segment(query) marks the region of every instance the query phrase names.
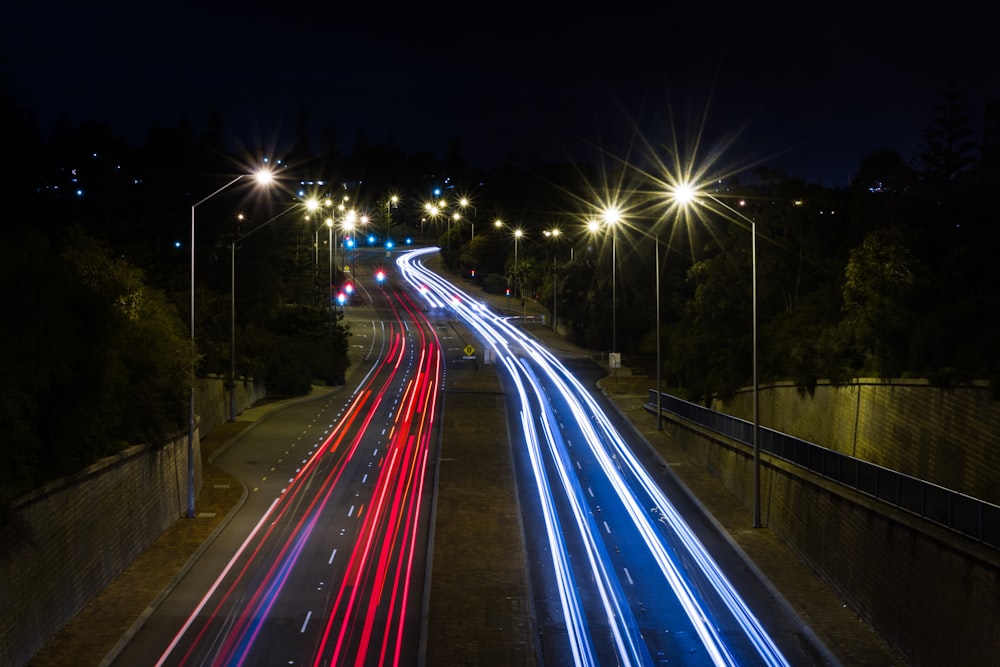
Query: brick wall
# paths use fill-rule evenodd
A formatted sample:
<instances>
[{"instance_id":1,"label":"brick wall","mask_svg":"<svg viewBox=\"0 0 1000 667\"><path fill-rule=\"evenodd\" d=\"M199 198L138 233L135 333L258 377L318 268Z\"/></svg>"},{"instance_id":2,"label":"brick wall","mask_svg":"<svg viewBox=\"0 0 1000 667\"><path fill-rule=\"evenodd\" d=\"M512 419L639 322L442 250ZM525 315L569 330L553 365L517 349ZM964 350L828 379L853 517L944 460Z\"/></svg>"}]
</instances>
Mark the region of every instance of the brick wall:
<instances>
[{"instance_id":1,"label":"brick wall","mask_svg":"<svg viewBox=\"0 0 1000 667\"><path fill-rule=\"evenodd\" d=\"M109 457L72 476L51 483L17 500L12 522L0 531L0 665L23 665L72 618L144 551L164 530L188 510L187 435L186 431L164 447L136 446ZM200 431L210 431L209 423L217 424L228 419L228 395L219 379L208 379L197 388L196 399L199 427L195 429L195 450L196 494L201 485ZM236 388L237 405L240 410L263 397L264 386L240 382Z\"/></svg>"}]
</instances>

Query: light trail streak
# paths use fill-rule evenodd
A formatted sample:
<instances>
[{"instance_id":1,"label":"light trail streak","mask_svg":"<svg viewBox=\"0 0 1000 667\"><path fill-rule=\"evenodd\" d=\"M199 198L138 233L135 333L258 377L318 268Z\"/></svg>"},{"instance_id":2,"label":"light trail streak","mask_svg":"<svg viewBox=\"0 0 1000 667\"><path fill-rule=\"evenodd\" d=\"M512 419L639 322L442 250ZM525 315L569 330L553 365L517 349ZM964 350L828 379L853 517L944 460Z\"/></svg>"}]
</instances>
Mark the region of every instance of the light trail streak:
<instances>
[{"instance_id":1,"label":"light trail streak","mask_svg":"<svg viewBox=\"0 0 1000 667\"><path fill-rule=\"evenodd\" d=\"M526 410L521 410L522 426L533 471L551 553L553 565L557 580L557 588L561 602L572 656L575 665L597 665L598 661L586 622L586 616L572 572L572 568L550 486L544 482L545 472L534 426ZM501 360L507 366L515 383L523 406L529 403L520 375L515 369L513 360L505 356Z\"/></svg>"},{"instance_id":2,"label":"light trail streak","mask_svg":"<svg viewBox=\"0 0 1000 667\"><path fill-rule=\"evenodd\" d=\"M376 614L386 614L379 650L379 664L398 664L402 652L406 608L409 600L420 507L423 499L438 381L441 371L441 354L439 341L424 338L425 327L418 327L421 337L418 371L413 381L407 383L401 401L404 407L397 414L385 460L374 484L376 492L360 531L360 549L356 548L351 556L347 576L343 579L318 645L314 664L343 664L349 647L355 651L355 665L364 665L376 626ZM412 316L415 311L408 303L400 302ZM395 555L404 546L407 553L400 558ZM387 589L392 592L384 602L383 595ZM361 597L366 590L369 598Z\"/></svg>"},{"instance_id":3,"label":"light trail streak","mask_svg":"<svg viewBox=\"0 0 1000 667\"><path fill-rule=\"evenodd\" d=\"M342 580L333 607L325 611L312 664L341 664L349 652L358 666L374 660L373 647L379 664L398 664L403 657L415 562L439 383L442 372L441 346L425 316L401 293L395 311L402 334L389 331L387 356L376 361L352 396L337 424L307 458L252 531L170 643L157 664L164 665L179 648L184 637L197 628L179 664L239 665L250 660L263 628L303 554L352 460L363 454L359 448L368 433L398 374L405 372L413 355L408 337L418 333L417 370L400 391L400 410L390 409L391 427L374 429L390 435L375 472L370 504L360 503L355 517L360 523L357 542L347 559L347 574ZM336 637L335 654L325 655L329 637ZM209 610L207 621L194 625L204 610ZM409 327L402 312L422 326ZM310 610L301 628L304 633L314 610ZM337 550L326 552L332 565Z\"/></svg>"},{"instance_id":4,"label":"light trail streak","mask_svg":"<svg viewBox=\"0 0 1000 667\"><path fill-rule=\"evenodd\" d=\"M551 456L564 489L573 508L579 534L585 539L586 551L591 570L598 585L607 620L614 636L615 647L622 664L645 664L652 661L641 639L641 634L630 608L624 602L625 596L617 579L610 571L610 559L602 542L594 537L595 533L594 517L588 508L579 479L571 471L572 465L558 429L554 428L556 420L550 405L541 392L541 385L531 368L522 364L522 371L531 379L539 409L544 417L542 424L546 432Z\"/></svg>"},{"instance_id":5,"label":"light trail streak","mask_svg":"<svg viewBox=\"0 0 1000 667\"><path fill-rule=\"evenodd\" d=\"M181 629L173 639L156 663L156 667L161 667L176 647L182 637L190 627L195 619L208 602L238 558L252 541L259 530L268 518L271 512L280 499L275 499L247 537L220 575L202 598L192 613L186 620Z\"/></svg>"},{"instance_id":6,"label":"light trail streak","mask_svg":"<svg viewBox=\"0 0 1000 667\"><path fill-rule=\"evenodd\" d=\"M581 635L591 632L580 602L562 531L539 442L545 440L554 472L572 511L572 520L586 548L590 576L596 581L620 664L648 664L649 654L644 647L627 599L588 508L586 498L595 494L589 484L586 494L565 453L568 445L559 434L561 429L541 386L551 383L555 395L562 397L572 413L572 425L582 436L580 443L596 464L615 499L686 616L705 653L705 659L715 665L738 665L741 661L728 645L734 639L721 633L707 596L717 599L737 625L763 665L785 666L787 661L696 536L636 458L591 395L556 357L504 318L491 314L488 308L424 267L421 258L436 248L408 252L397 260L403 276L415 286L432 309L449 305L497 354L497 358L514 382L521 405L521 427L538 494L573 663L577 665L591 665L596 651L592 640ZM671 536L697 566L697 572L686 572L670 542ZM542 437L538 434L535 421L527 417L534 405L540 406ZM698 589L692 578L707 582L707 589ZM536 401L530 402L525 384L530 384ZM634 570L623 569L624 576L631 582Z\"/></svg>"}]
</instances>

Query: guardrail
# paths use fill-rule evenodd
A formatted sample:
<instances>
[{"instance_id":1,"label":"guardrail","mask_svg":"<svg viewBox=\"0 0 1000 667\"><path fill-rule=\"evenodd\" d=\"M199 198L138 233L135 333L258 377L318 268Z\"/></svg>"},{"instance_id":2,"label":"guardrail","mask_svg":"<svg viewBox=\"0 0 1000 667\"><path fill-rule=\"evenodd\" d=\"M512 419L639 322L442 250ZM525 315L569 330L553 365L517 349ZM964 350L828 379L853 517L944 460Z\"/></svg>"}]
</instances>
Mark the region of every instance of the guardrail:
<instances>
[{"instance_id":1,"label":"guardrail","mask_svg":"<svg viewBox=\"0 0 1000 667\"><path fill-rule=\"evenodd\" d=\"M759 427L760 450L888 505L912 514L993 548L1000 548L1000 506L898 472L764 427ZM663 412L696 424L753 448L753 423L663 393L660 400ZM649 389L649 404L655 413L657 403L656 389Z\"/></svg>"}]
</instances>

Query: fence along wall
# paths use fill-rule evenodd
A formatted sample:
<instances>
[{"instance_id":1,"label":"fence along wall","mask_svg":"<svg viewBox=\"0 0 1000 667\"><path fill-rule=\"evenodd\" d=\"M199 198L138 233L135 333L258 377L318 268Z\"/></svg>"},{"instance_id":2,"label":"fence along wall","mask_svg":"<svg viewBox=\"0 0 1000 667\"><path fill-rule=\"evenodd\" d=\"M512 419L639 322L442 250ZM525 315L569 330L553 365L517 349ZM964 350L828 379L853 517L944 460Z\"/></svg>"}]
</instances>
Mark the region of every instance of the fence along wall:
<instances>
[{"instance_id":1,"label":"fence along wall","mask_svg":"<svg viewBox=\"0 0 1000 667\"><path fill-rule=\"evenodd\" d=\"M17 500L11 524L0 531L0 665L24 665L50 639L112 581L168 527L188 510L187 432L162 447L136 446L100 461L77 474L53 482ZM228 393L222 389L221 380L210 379L202 382L196 400L199 416L203 410L219 423L228 412ZM236 403L240 411L264 395L263 385L237 383ZM194 439L196 493L201 487L200 430L210 431L201 418Z\"/></svg>"},{"instance_id":2,"label":"fence along wall","mask_svg":"<svg viewBox=\"0 0 1000 667\"><path fill-rule=\"evenodd\" d=\"M778 383L761 387L759 396L761 425L854 457L996 504L1000 504L1000 402L993 400L989 387L984 382L948 389L934 388L926 380L861 380L842 388L820 383L812 395L800 395L792 383ZM713 403L712 409L747 420L753 420L752 391L745 390L730 401Z\"/></svg>"},{"instance_id":3,"label":"fence along wall","mask_svg":"<svg viewBox=\"0 0 1000 667\"><path fill-rule=\"evenodd\" d=\"M895 645L914 665L963 664L994 664L1000 644L1000 552L845 488L783 461L763 454L761 468L761 502L763 523L789 544L835 590L888 641ZM813 396L800 396L793 385L763 387L759 398L762 426L862 458L972 495L996 498L996 480L997 406L984 386L945 391L920 381L886 383L870 381L842 389L820 385ZM753 501L753 449L689 422L670 416L671 431L749 507ZM713 407L739 418L752 420L752 392L747 391L730 403ZM988 470L966 470L981 465Z\"/></svg>"}]
</instances>

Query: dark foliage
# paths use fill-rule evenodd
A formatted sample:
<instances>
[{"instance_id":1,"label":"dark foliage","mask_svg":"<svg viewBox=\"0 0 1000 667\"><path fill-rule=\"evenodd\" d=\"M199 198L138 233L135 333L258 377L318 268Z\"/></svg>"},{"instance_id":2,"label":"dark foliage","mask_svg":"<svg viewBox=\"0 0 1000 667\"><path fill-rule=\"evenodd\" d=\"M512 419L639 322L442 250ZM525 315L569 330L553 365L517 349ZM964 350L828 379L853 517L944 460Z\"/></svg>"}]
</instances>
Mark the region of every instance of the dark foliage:
<instances>
[{"instance_id":1,"label":"dark foliage","mask_svg":"<svg viewBox=\"0 0 1000 667\"><path fill-rule=\"evenodd\" d=\"M4 138L25 157L25 168L0 183L8 213L0 234L0 291L9 314L0 337L0 426L3 430L0 473L6 498L136 441L155 442L182 425L190 373L263 378L273 394L305 393L313 382L343 383L350 333L330 307L329 294L347 281L332 232L303 208L303 197L327 198L368 214L364 236L400 248L415 240L440 245L444 265L489 292L536 298L554 311L573 342L595 349L648 357L660 346L665 386L697 401L730 395L753 381L755 311L759 381L791 379L806 393L822 378L837 383L861 376L923 376L943 386L970 379L1000 378L1000 283L992 256L999 244L999 107L991 107L978 152L959 91L947 89L913 165L890 150L876 149L861 162L851 188L831 190L767 169L713 182L710 194L682 216L651 192L663 187L647 182L657 165L629 163L614 180L592 164L509 164L491 173L469 173L455 141L441 159L360 141L344 156L331 135L317 155L302 136L289 153L271 161L279 186L265 190L231 180L261 162L264 150L225 151L218 118L202 137L184 121L175 128L153 128L141 149L127 146L101 125L64 126L46 143L9 97L0 96ZM627 206L612 255L608 233L588 233L585 222L610 200ZM198 203L194 259L196 303L194 355L187 339L192 206ZM429 217L423 204L436 198L449 214Z\"/></svg>"}]
</instances>

